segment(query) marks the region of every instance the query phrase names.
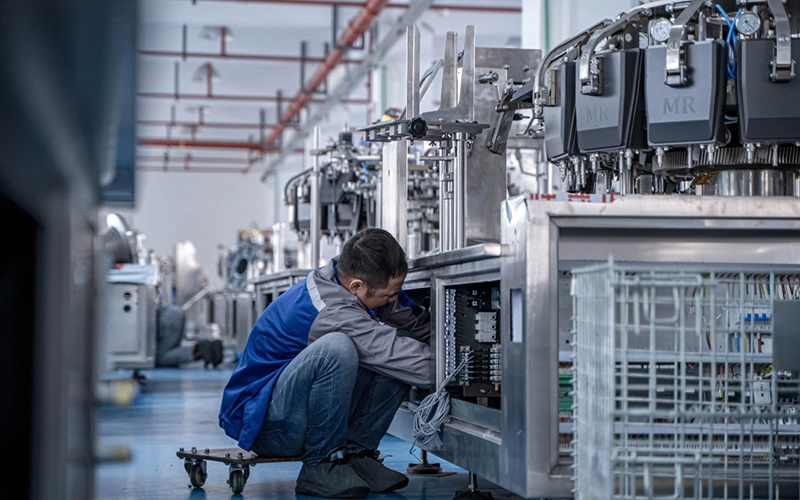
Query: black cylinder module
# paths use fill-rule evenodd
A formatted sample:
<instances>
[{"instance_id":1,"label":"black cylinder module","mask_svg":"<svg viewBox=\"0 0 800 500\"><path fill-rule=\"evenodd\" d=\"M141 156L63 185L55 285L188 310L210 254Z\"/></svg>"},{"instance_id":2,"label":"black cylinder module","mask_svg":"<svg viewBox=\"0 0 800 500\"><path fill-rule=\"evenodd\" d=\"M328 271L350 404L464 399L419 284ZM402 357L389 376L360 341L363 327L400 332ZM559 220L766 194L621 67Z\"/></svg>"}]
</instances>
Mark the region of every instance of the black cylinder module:
<instances>
[{"instance_id":1,"label":"black cylinder module","mask_svg":"<svg viewBox=\"0 0 800 500\"><path fill-rule=\"evenodd\" d=\"M421 138L427 135L428 128L427 124L424 119L417 117L411 120L408 124L408 132L412 138L417 139Z\"/></svg>"}]
</instances>

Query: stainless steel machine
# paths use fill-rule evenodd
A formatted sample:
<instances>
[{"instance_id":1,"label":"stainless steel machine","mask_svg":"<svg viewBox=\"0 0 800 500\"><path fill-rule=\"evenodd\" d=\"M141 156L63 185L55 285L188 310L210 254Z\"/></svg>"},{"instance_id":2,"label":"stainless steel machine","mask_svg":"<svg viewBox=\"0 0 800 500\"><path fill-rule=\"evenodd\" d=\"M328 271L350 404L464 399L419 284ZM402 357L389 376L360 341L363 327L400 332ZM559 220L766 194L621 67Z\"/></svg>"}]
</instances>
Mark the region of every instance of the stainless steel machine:
<instances>
[{"instance_id":1,"label":"stainless steel machine","mask_svg":"<svg viewBox=\"0 0 800 500\"><path fill-rule=\"evenodd\" d=\"M104 266L105 279L102 284L98 317L103 368L111 370L122 369L148 369L155 367L156 335L156 315L158 307L157 290L159 283L159 270L157 265L149 265L139 261L142 240L137 231L133 230L122 216L113 212L106 217L106 227L101 238L106 251Z\"/></svg>"},{"instance_id":2,"label":"stainless steel machine","mask_svg":"<svg viewBox=\"0 0 800 500\"><path fill-rule=\"evenodd\" d=\"M575 436L572 349L574 313L570 287L572 270L610 259L643 267L702 272L721 268L795 274L800 265L800 203L796 187L800 156L800 98L793 56L798 50L797 4L778 0L714 2L696 1L646 3L598 24L555 47L540 61L538 52L474 48L474 30L467 27L463 53L459 58L455 34L448 34L440 110L419 112L416 57L417 34L409 29L407 117L362 128L368 140L383 141L383 166L395 174L381 186L383 207L404 206L406 193L404 153L411 141L429 142L438 145L440 252L412 259L405 287L418 300L430 300L437 382L446 381L466 355L473 361L448 383L452 409L441 430L441 447L429 451L526 498L572 497L576 446L582 436ZM734 472L725 450L713 459L718 473L703 479L721 486L725 499L745 494L742 484L752 485L753 497L774 498L800 495L800 460L792 447L780 446L763 462ZM558 170L537 167L537 172L558 171L560 176L536 183L537 192L508 196L506 149L520 137L512 132L515 118L527 119L525 136L543 142L545 159ZM414 444L414 411L423 395L413 394L399 411L389 432ZM704 391L726 404L754 405L753 387L740 393ZM410 228L402 213L380 223L403 241ZM770 388L797 375L773 371L758 375ZM794 413L800 404L800 393L783 397L776 411ZM790 416L779 439L800 440L800 428ZM717 427L724 442L739 442L741 426ZM749 434L767 443L777 439L774 429L764 428ZM681 485L698 477L679 477L674 498L688 498ZM783 345L794 346L796 333L782 333ZM701 495L721 495L709 486ZM658 434L652 428L641 431L648 437ZM714 425L726 425L723 416Z\"/></svg>"},{"instance_id":3,"label":"stainless steel machine","mask_svg":"<svg viewBox=\"0 0 800 500\"><path fill-rule=\"evenodd\" d=\"M522 436L522 439L500 439L498 462L506 465L500 468L499 484L527 497L569 495L572 488L573 441L572 402L569 389L571 382L571 331L574 315L570 293L571 270L608 259L649 268L704 271L723 268L743 271L757 269L797 274L800 222L796 214L800 204L796 198L773 197L731 198L704 196L668 197L567 197L550 201L530 196L507 200L503 228L503 253L501 269L501 301L504 306L500 315L503 360L502 435ZM792 494L797 494L800 467L793 467L788 478ZM734 442L742 427L731 425L724 433ZM796 437L800 431L796 424L783 430ZM756 498L776 498L774 490L771 495ZM718 465L720 472L725 465L724 459ZM736 475L726 480L737 482Z\"/></svg>"},{"instance_id":4,"label":"stainless steel machine","mask_svg":"<svg viewBox=\"0 0 800 500\"><path fill-rule=\"evenodd\" d=\"M157 307L155 285L141 280L139 276L122 276L121 273L110 270L107 275L107 280L104 285L102 306L99 312L101 332L105 337L107 369L150 369L155 367L156 333L156 315Z\"/></svg>"},{"instance_id":5,"label":"stainless steel machine","mask_svg":"<svg viewBox=\"0 0 800 500\"><path fill-rule=\"evenodd\" d=\"M210 295L210 322L219 326L223 342L231 347L236 354L242 351L252 328L260 311L256 304L256 292L252 282L274 266L274 252L271 239L267 239L266 233L254 228L238 230L236 243L229 248L221 245L218 264L218 273L224 285Z\"/></svg>"},{"instance_id":6,"label":"stainless steel machine","mask_svg":"<svg viewBox=\"0 0 800 500\"><path fill-rule=\"evenodd\" d=\"M340 133L336 141L323 147L317 144L311 153L314 157L314 166L297 174L288 181L284 188L284 200L289 209L289 228L298 235L298 240L310 250L310 262L317 262L320 255L320 237L342 242L361 229L380 226L383 218L387 217L382 200L384 176L391 176L383 161L383 142L367 140L354 144L352 131L346 130ZM420 255L438 248L438 226L439 186L438 171L430 155L435 154L435 147L423 150L418 145L405 150L404 162L408 163L406 201L408 223L408 255Z\"/></svg>"},{"instance_id":7,"label":"stainless steel machine","mask_svg":"<svg viewBox=\"0 0 800 500\"><path fill-rule=\"evenodd\" d=\"M432 254L412 258L404 287L417 302L431 304L434 356L437 385L450 378L450 419L442 433L442 446L432 451L446 459L512 490L502 479L503 413L504 394L502 324L500 219L502 201L508 197L507 172L509 135L525 104L512 98L534 74L541 58L541 51L476 47L474 26L466 29L463 53L459 58L456 33L448 33L443 64L441 108L419 113L418 31L411 29L408 34L409 74L407 117L362 128L368 140L384 142L382 168L393 175L384 178L382 203L387 213L406 202L406 162L403 154L409 142L429 144L431 153L425 157L438 173L439 248ZM399 411L389 431L414 444L414 411L424 394L415 392ZM396 234L401 241L414 230L404 213L394 210L394 217L381 219L382 226ZM541 149L541 143L529 137L514 138L530 150ZM454 371L467 356L473 360L459 372Z\"/></svg>"}]
</instances>

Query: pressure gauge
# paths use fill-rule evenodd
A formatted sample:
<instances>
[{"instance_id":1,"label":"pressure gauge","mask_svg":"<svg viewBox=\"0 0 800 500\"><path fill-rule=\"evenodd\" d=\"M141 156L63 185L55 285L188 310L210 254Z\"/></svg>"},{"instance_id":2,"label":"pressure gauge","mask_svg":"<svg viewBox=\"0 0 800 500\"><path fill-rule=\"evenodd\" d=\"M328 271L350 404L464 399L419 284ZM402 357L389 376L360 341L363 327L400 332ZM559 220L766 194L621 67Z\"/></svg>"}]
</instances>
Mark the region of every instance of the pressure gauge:
<instances>
[{"instance_id":1,"label":"pressure gauge","mask_svg":"<svg viewBox=\"0 0 800 500\"><path fill-rule=\"evenodd\" d=\"M664 42L668 39L672 24L668 19L664 18L658 18L652 22L650 29L651 36L655 41L660 42Z\"/></svg>"},{"instance_id":2,"label":"pressure gauge","mask_svg":"<svg viewBox=\"0 0 800 500\"><path fill-rule=\"evenodd\" d=\"M735 24L736 30L741 34L748 36L755 34L758 30L760 26L760 17L751 11L743 11L738 17Z\"/></svg>"}]
</instances>

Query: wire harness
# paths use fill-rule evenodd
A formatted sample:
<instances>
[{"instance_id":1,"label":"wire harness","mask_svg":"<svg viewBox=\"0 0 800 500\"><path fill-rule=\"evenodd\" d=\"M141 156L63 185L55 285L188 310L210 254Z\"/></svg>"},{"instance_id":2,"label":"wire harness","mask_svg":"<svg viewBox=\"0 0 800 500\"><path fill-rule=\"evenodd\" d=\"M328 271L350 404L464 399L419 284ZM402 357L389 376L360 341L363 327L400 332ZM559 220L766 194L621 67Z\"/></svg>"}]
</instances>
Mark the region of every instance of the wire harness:
<instances>
[{"instance_id":1,"label":"wire harness","mask_svg":"<svg viewBox=\"0 0 800 500\"><path fill-rule=\"evenodd\" d=\"M411 450L418 446L423 449L430 450L437 450L442 444L439 432L442 424L449 413L450 407L450 396L445 387L471 362L472 353L468 351L463 354L461 361L454 371L448 375L435 392L430 394L423 399L414 414L413 427L414 440Z\"/></svg>"}]
</instances>

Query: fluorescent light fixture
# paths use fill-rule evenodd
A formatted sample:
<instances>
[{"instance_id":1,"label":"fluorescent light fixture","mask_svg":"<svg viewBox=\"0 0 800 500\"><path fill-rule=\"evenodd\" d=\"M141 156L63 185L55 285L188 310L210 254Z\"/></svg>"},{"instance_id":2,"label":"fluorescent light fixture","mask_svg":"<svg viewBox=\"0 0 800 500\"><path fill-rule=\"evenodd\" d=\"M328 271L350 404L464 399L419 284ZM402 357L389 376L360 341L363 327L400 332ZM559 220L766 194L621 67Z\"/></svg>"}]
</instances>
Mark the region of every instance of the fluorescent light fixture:
<instances>
[{"instance_id":1,"label":"fluorescent light fixture","mask_svg":"<svg viewBox=\"0 0 800 500\"><path fill-rule=\"evenodd\" d=\"M224 29L225 35L225 41L228 42L233 39L233 33L229 27L225 26L217 26L207 25L202 27L200 32L199 37L211 41L216 41L220 39L221 34Z\"/></svg>"},{"instance_id":2,"label":"fluorescent light fixture","mask_svg":"<svg viewBox=\"0 0 800 500\"><path fill-rule=\"evenodd\" d=\"M221 77L219 73L215 67L209 62L208 62L198 67L193 76L193 81L202 82L206 81L206 80L210 74L212 81L218 81Z\"/></svg>"}]
</instances>

